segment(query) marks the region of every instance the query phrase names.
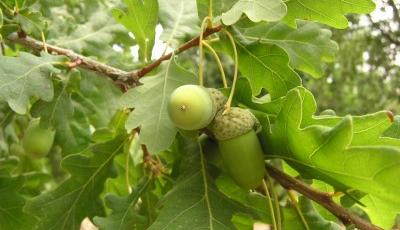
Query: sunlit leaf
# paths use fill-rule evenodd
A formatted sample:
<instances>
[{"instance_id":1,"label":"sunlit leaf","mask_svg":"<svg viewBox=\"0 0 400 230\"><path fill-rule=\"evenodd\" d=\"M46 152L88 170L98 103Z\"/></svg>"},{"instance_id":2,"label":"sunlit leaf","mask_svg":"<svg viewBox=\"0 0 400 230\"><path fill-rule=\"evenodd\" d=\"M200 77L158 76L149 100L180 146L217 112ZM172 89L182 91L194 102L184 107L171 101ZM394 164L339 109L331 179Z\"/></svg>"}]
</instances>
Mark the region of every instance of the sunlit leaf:
<instances>
[{"instance_id":1,"label":"sunlit leaf","mask_svg":"<svg viewBox=\"0 0 400 230\"><path fill-rule=\"evenodd\" d=\"M255 0L251 1L245 0L239 0L231 9L226 12L222 14L222 22L227 25L231 25L237 22L244 13L250 20L255 22L266 21L278 21L282 19L286 15L287 11L285 4L280 0Z\"/></svg>"},{"instance_id":2,"label":"sunlit leaf","mask_svg":"<svg viewBox=\"0 0 400 230\"><path fill-rule=\"evenodd\" d=\"M296 19L308 20L317 21L328 25L333 27L342 29L348 27L348 22L345 15L349 13L369 13L375 9L375 3L371 0L322 0L318 1L310 0L289 0L284 2L287 6L288 12L284 20L292 27L296 27Z\"/></svg>"},{"instance_id":3,"label":"sunlit leaf","mask_svg":"<svg viewBox=\"0 0 400 230\"><path fill-rule=\"evenodd\" d=\"M158 15L158 0L124 0L125 3L128 9L127 12L120 9L114 9L112 13L115 19L133 33L137 42L139 45L139 54L140 60L144 61L148 61L150 60L155 37L155 27L157 23Z\"/></svg>"}]
</instances>

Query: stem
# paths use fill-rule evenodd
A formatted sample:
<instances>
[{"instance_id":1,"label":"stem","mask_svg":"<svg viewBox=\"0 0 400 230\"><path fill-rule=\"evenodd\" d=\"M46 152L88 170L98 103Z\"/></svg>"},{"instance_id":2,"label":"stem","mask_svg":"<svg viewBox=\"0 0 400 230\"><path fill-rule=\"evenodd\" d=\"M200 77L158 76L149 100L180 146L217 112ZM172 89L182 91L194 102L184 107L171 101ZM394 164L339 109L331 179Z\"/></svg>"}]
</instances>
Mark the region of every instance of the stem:
<instances>
[{"instance_id":1,"label":"stem","mask_svg":"<svg viewBox=\"0 0 400 230\"><path fill-rule=\"evenodd\" d=\"M133 193L132 192L132 189L130 185L129 178L129 165L130 155L129 148L126 152L125 163L125 180L126 184L129 194Z\"/></svg>"},{"instance_id":2,"label":"stem","mask_svg":"<svg viewBox=\"0 0 400 230\"><path fill-rule=\"evenodd\" d=\"M303 215L302 211L301 211L297 201L295 192L292 190L287 190L288 194L288 196L295 209L301 220L306 230L310 230L310 229L306 220L305 219L304 215Z\"/></svg>"},{"instance_id":3,"label":"stem","mask_svg":"<svg viewBox=\"0 0 400 230\"><path fill-rule=\"evenodd\" d=\"M221 74L222 81L225 89L226 87L227 89L227 82L224 70L222 64L222 63L218 55L214 49L204 40L203 39L203 44L206 48L210 49L209 50L213 55L217 63L219 70Z\"/></svg>"},{"instance_id":4,"label":"stem","mask_svg":"<svg viewBox=\"0 0 400 230\"><path fill-rule=\"evenodd\" d=\"M41 33L41 37L43 44L43 48L46 53L48 53L47 44L46 43L45 36L42 30Z\"/></svg>"},{"instance_id":5,"label":"stem","mask_svg":"<svg viewBox=\"0 0 400 230\"><path fill-rule=\"evenodd\" d=\"M205 30L207 25L206 24L210 19L208 16L203 19L200 30L201 30L201 33L199 37L199 85L202 86L204 85L204 62L203 43L203 34Z\"/></svg>"},{"instance_id":6,"label":"stem","mask_svg":"<svg viewBox=\"0 0 400 230\"><path fill-rule=\"evenodd\" d=\"M271 177L272 177L278 182L285 188L294 190L300 193L306 197L318 203L332 213L346 225L353 225L359 229L366 230L384 230L379 227L372 224L339 205L334 202L330 194L319 191L311 187L303 182L291 177L278 169L266 163L266 169Z\"/></svg>"},{"instance_id":7,"label":"stem","mask_svg":"<svg viewBox=\"0 0 400 230\"><path fill-rule=\"evenodd\" d=\"M224 112L223 113L227 112L230 109L234 94L236 85L238 70L238 57L236 45L234 39L232 35L228 30L224 29L223 31L225 32L229 39L231 43L233 49L234 55L234 64L235 62L234 69L234 73L232 85L231 89L230 94L226 103Z\"/></svg>"},{"instance_id":8,"label":"stem","mask_svg":"<svg viewBox=\"0 0 400 230\"><path fill-rule=\"evenodd\" d=\"M273 200L274 200L276 214L277 226L277 230L281 230L282 228L281 211L278 197L276 192L273 186L272 180L270 178L267 172L266 171L265 176L266 180L270 188L271 188Z\"/></svg>"},{"instance_id":9,"label":"stem","mask_svg":"<svg viewBox=\"0 0 400 230\"><path fill-rule=\"evenodd\" d=\"M265 192L267 200L268 200L269 210L270 208L271 217L272 221L273 229L278 230L276 221L274 208L272 203L272 199L270 195L269 190L265 181L264 179L262 182L262 185Z\"/></svg>"},{"instance_id":10,"label":"stem","mask_svg":"<svg viewBox=\"0 0 400 230\"><path fill-rule=\"evenodd\" d=\"M209 0L208 15L209 20L208 24L208 28L211 28L212 27L213 11L213 0Z\"/></svg>"}]
</instances>

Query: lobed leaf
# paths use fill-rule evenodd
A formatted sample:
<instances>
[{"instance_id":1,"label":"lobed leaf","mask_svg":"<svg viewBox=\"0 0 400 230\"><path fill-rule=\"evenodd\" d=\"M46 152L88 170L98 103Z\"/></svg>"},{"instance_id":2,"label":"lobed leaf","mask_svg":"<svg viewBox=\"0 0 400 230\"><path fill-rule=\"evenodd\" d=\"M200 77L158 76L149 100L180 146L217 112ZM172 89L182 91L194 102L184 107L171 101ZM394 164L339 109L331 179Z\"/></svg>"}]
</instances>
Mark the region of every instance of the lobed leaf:
<instances>
[{"instance_id":1,"label":"lobed leaf","mask_svg":"<svg viewBox=\"0 0 400 230\"><path fill-rule=\"evenodd\" d=\"M157 25L158 13L158 0L124 0L125 3L128 9L127 12L120 9L113 9L112 13L116 21L123 25L130 31L134 34L136 40L139 46L139 54L140 60L146 62L151 59L152 49L154 44L155 34L155 26Z\"/></svg>"},{"instance_id":2,"label":"lobed leaf","mask_svg":"<svg viewBox=\"0 0 400 230\"><path fill-rule=\"evenodd\" d=\"M295 168L308 176L321 179L340 189L353 188L390 203L400 204L400 200L396 194L400 187L396 181L400 174L399 163L400 165L400 140L381 136L382 132L390 126L391 122L386 111L366 116L355 117L347 116L343 118L332 116L312 117L315 107L315 102L310 93L302 88L297 88L290 91L273 127L268 141L272 152L278 154Z\"/></svg>"},{"instance_id":3,"label":"lobed leaf","mask_svg":"<svg viewBox=\"0 0 400 230\"><path fill-rule=\"evenodd\" d=\"M16 112L22 114L26 113L29 104L29 100L33 97L37 97L45 101L50 101L53 97L53 86L51 76L54 73L60 73L59 69L55 68L54 65L61 64L65 60L64 57L50 55L43 53L40 57L27 53L21 52L19 57L12 57L0 56L0 100L7 101L10 107Z\"/></svg>"},{"instance_id":4,"label":"lobed leaf","mask_svg":"<svg viewBox=\"0 0 400 230\"><path fill-rule=\"evenodd\" d=\"M347 27L348 23L347 18L344 16L349 13L368 13L372 12L375 8L375 3L371 0L321 0L317 1L311 0L288 0L284 2L286 3L288 11L284 21L293 27L297 27L296 24L296 19L316 21L336 28L343 29Z\"/></svg>"},{"instance_id":5,"label":"lobed leaf","mask_svg":"<svg viewBox=\"0 0 400 230\"><path fill-rule=\"evenodd\" d=\"M255 22L266 21L278 21L282 19L286 15L287 11L285 4L280 0L251 0L253 1L245 0L240 0L235 3L231 9L224 13L223 13L221 18L223 23L226 25L230 25L234 24L241 18L242 14L246 14L246 15L250 20Z\"/></svg>"},{"instance_id":6,"label":"lobed leaf","mask_svg":"<svg viewBox=\"0 0 400 230\"><path fill-rule=\"evenodd\" d=\"M301 80L297 73L288 65L289 59L285 51L277 46L264 44L257 42L247 45L241 43L236 40L236 44L239 55L239 70L242 75L249 80L253 95L259 95L262 89L267 89L270 95L272 101L285 95L291 89L301 84Z\"/></svg>"},{"instance_id":7,"label":"lobed leaf","mask_svg":"<svg viewBox=\"0 0 400 230\"><path fill-rule=\"evenodd\" d=\"M294 29L282 23L272 23L267 25L263 23L247 28L240 28L236 27L240 32L240 36L248 42L254 42L258 41L265 44L274 44L285 50L289 57L290 61L290 65L294 68L309 74L314 77L320 77L323 73L324 62L328 62L333 61L338 50L338 46L334 41L330 40L332 33L328 29L323 29L316 23L307 23L303 21L298 21L298 29Z\"/></svg>"}]
</instances>

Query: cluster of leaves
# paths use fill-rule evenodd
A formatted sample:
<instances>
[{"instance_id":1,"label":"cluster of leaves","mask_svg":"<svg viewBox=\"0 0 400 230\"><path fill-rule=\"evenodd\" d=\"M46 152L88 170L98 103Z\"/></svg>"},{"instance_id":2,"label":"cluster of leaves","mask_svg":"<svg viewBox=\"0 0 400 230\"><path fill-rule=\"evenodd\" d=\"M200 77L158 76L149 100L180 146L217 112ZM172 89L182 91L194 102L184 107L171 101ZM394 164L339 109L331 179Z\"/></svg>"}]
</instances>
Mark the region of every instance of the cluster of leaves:
<instances>
[{"instance_id":1,"label":"cluster of leaves","mask_svg":"<svg viewBox=\"0 0 400 230\"><path fill-rule=\"evenodd\" d=\"M336 201L387 230L394 225L396 215L400 213L399 185L396 181L400 174L400 119L384 111L362 116L317 115L314 97L302 84L301 75L318 78L323 76L326 63L334 60L338 47L331 39L331 32L325 27L346 28L348 24L345 14L370 12L376 7L371 0L332 0L328 1L296 0L235 0L158 0L90 1L6 0L0 2L1 57L0 62L0 229L78 229L83 219L88 217L101 229L186 229L194 227L208 229L252 229L254 222L274 223L271 213L279 212L279 224L286 229L342 229L342 223L316 203L300 195L298 204L288 201L286 191L277 185L269 184L275 196L270 199L255 191L244 191L214 165L213 157L202 149L198 142L183 138L168 117L166 105L170 94L175 88L185 84L195 84L197 68L191 53L174 56L141 80L142 84L123 93L113 82L101 75L79 68L70 68L70 60L64 56L35 51L6 39L15 33L22 37L29 35L46 43L63 47L121 69L138 68L151 62L158 24L164 30L160 38L168 48L176 48L190 38L200 34L200 22L208 15L213 15L215 25L222 23L233 36L238 55L239 77L233 103L253 110L263 126L260 137L267 159L294 176L298 175L320 191L345 193ZM29 121L40 117L40 126L53 128L56 132L53 147L45 158L33 159L23 150L22 141ZM231 67L234 52L228 38L222 32L211 36L209 43ZM133 63L131 46L138 48L139 62ZM270 209L267 202L274 202L277 210Z\"/></svg>"}]
</instances>

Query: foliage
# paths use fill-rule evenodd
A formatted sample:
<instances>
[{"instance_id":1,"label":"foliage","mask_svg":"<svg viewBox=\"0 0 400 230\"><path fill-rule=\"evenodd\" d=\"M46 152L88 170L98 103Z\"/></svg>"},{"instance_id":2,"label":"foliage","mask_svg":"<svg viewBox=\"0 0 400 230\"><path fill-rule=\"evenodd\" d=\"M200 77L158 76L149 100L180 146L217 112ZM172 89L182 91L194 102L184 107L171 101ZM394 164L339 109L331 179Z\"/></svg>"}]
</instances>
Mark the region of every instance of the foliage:
<instances>
[{"instance_id":1,"label":"foliage","mask_svg":"<svg viewBox=\"0 0 400 230\"><path fill-rule=\"evenodd\" d=\"M356 28L361 17L353 14L368 14L376 8L372 0L301 0L234 0L157 0L91 1L6 0L0 2L0 228L9 230L52 229L79 229L83 220L88 217L99 229L251 229L258 224L272 225L276 229L339 229L364 226L375 229L371 223L387 230L396 225L396 216L400 214L399 184L400 168L400 117L382 109L389 108L397 112L398 101L389 105L388 99L398 97L398 68L394 57L399 44L396 31L390 31L391 22L378 23L371 20L369 25ZM229 175L209 127L192 133L177 129L169 117L167 107L171 92L182 85L202 82L201 73L207 86L217 88L227 96L232 94L223 110L233 106L248 109L258 120L256 141L260 141L267 167L279 168L297 182L290 187L278 177L266 173L262 186L252 190L240 188ZM41 127L55 131L54 143L46 156L31 157L23 144L30 122L39 118ZM318 115L320 111L332 107L340 114ZM221 71L226 72L228 87L222 88ZM398 3L388 0L387 4L397 11ZM399 20L393 17L394 26L400 26ZM369 72L362 69L368 64ZM357 114L341 116L345 113Z\"/></svg>"}]
</instances>

